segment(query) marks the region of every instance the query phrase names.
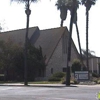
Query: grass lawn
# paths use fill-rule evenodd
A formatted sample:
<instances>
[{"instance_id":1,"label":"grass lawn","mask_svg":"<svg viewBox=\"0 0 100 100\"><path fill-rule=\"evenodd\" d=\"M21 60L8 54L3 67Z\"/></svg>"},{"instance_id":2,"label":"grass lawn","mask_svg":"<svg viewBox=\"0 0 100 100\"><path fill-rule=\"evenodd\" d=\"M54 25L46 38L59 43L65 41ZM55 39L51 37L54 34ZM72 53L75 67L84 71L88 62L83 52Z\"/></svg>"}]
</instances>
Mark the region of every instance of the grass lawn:
<instances>
[{"instance_id":1,"label":"grass lawn","mask_svg":"<svg viewBox=\"0 0 100 100\"><path fill-rule=\"evenodd\" d=\"M56 81L50 81L52 82L48 81L37 81L33 82L27 82L30 84L58 84L62 82Z\"/></svg>"},{"instance_id":2,"label":"grass lawn","mask_svg":"<svg viewBox=\"0 0 100 100\"><path fill-rule=\"evenodd\" d=\"M36 81L32 82L28 82L28 84L58 84L62 82L56 81L50 81L52 82L46 81ZM20 82L10 81L3 82L5 81L0 81L0 84L9 83L19 83L24 84L24 82Z\"/></svg>"}]
</instances>

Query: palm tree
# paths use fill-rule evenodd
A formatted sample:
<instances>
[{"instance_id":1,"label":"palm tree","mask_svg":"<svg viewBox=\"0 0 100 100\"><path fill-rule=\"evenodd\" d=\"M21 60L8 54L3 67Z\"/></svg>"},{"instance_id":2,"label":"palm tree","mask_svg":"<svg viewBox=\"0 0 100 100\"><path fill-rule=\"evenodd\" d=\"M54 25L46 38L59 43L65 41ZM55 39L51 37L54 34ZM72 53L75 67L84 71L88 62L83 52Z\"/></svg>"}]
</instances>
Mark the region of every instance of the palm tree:
<instances>
[{"instance_id":1,"label":"palm tree","mask_svg":"<svg viewBox=\"0 0 100 100\"><path fill-rule=\"evenodd\" d=\"M59 26L63 27L63 23L65 19L66 20L68 8L68 6L71 2L71 0L58 0L56 4L58 10L60 10L61 25Z\"/></svg>"},{"instance_id":2,"label":"palm tree","mask_svg":"<svg viewBox=\"0 0 100 100\"><path fill-rule=\"evenodd\" d=\"M95 5L96 1L97 0L81 0L82 4L86 7L86 65L89 72L89 68L88 55L88 33L89 19L89 12L92 5Z\"/></svg>"},{"instance_id":3,"label":"palm tree","mask_svg":"<svg viewBox=\"0 0 100 100\"><path fill-rule=\"evenodd\" d=\"M68 53L67 58L67 65L66 76L67 74L66 79L66 85L70 85L70 69L69 64L71 57L71 42L72 34L73 22L76 10L77 10L78 2L78 0L58 0L56 4L58 9L60 9L61 24L61 26L63 26L63 22L66 18L67 14L67 10L70 10L71 14L70 23L69 33L70 33L68 37L69 37L68 40L68 46L67 55Z\"/></svg>"},{"instance_id":4,"label":"palm tree","mask_svg":"<svg viewBox=\"0 0 100 100\"><path fill-rule=\"evenodd\" d=\"M84 65L83 61L82 52L80 40L79 31L77 23L77 10L74 17L74 22L73 23L75 24L77 35L79 48L80 54L80 59L82 66L81 65L81 70L82 70Z\"/></svg>"},{"instance_id":5,"label":"palm tree","mask_svg":"<svg viewBox=\"0 0 100 100\"><path fill-rule=\"evenodd\" d=\"M71 59L71 44L72 36L73 24L74 20L77 10L79 3L79 1L77 0L73 0L73 1L70 7L69 8L71 15L70 21L70 25L69 32L70 32L68 40L68 50L67 55L68 53L67 60L67 68L68 72L67 70L67 76L69 74L68 71L71 72L69 71L70 67L69 69L69 63ZM70 85L70 79L68 79L68 82L65 83L68 85ZM67 80L67 79L66 78L66 80Z\"/></svg>"},{"instance_id":6,"label":"palm tree","mask_svg":"<svg viewBox=\"0 0 100 100\"><path fill-rule=\"evenodd\" d=\"M76 13L77 15L77 10L79 7L80 2L77 0L73 0L73 1L70 5L69 7L68 5L68 8L70 12L71 16L70 21L69 33L70 31L69 39L73 38L72 37L72 34L73 24L75 21L75 19L77 23L77 17ZM68 50L71 51L71 43L69 43L70 45L70 50ZM71 53L69 52L69 55L71 55ZM69 60L70 60L70 57L72 56L69 56ZM71 42L70 39L69 41Z\"/></svg>"},{"instance_id":7,"label":"palm tree","mask_svg":"<svg viewBox=\"0 0 100 100\"><path fill-rule=\"evenodd\" d=\"M91 50L88 49L88 58L95 57L95 52ZM82 50L83 59L86 60L87 55L87 51L83 49Z\"/></svg>"},{"instance_id":8,"label":"palm tree","mask_svg":"<svg viewBox=\"0 0 100 100\"><path fill-rule=\"evenodd\" d=\"M25 64L24 68L25 66L24 75L24 85L28 85L27 76L27 52L28 46L27 48L28 44L28 38L29 24L29 17L31 13L30 6L31 1L32 2L36 2L38 0L11 0L11 2L15 1L19 3L25 3L25 12L27 17L26 30L25 43Z\"/></svg>"}]
</instances>

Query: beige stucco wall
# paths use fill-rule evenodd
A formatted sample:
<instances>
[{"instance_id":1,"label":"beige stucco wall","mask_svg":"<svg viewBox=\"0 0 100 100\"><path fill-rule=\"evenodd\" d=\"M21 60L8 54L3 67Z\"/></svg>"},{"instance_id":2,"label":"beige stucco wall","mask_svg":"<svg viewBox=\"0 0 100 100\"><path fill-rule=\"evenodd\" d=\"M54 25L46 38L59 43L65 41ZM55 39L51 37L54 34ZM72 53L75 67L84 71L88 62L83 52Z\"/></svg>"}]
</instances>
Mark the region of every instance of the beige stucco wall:
<instances>
[{"instance_id":1,"label":"beige stucco wall","mask_svg":"<svg viewBox=\"0 0 100 100\"><path fill-rule=\"evenodd\" d=\"M89 59L89 71L93 73L93 72L99 74L100 74L100 73L99 69L100 71L99 66L98 64L100 63L100 57L92 57L90 58ZM86 60L84 60L84 63L86 67Z\"/></svg>"},{"instance_id":2,"label":"beige stucco wall","mask_svg":"<svg viewBox=\"0 0 100 100\"><path fill-rule=\"evenodd\" d=\"M92 72L96 72L94 73L100 74L99 71L99 67L98 63L100 63L100 58L96 57L93 57L89 59L89 70Z\"/></svg>"},{"instance_id":3,"label":"beige stucco wall","mask_svg":"<svg viewBox=\"0 0 100 100\"><path fill-rule=\"evenodd\" d=\"M47 79L54 73L58 72L62 72L64 67L65 69L66 67L67 57L66 53L63 52L63 49L65 49L64 46L65 48L64 44L67 45L65 44L67 43L63 43L63 37L59 42L50 60L49 61L48 66L46 68L46 79ZM79 58L78 57L76 52L74 48L73 47L73 43L72 46L71 53L72 51L71 58L71 62L75 59Z\"/></svg>"}]
</instances>

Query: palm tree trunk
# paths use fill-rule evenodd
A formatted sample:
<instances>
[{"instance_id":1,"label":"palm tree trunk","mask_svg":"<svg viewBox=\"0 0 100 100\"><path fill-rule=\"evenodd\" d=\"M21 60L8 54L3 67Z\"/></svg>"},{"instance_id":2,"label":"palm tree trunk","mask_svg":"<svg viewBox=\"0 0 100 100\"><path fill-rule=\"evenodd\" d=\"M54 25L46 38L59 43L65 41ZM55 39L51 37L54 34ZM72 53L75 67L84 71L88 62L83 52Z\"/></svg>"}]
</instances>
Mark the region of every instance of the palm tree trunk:
<instances>
[{"instance_id":1,"label":"palm tree trunk","mask_svg":"<svg viewBox=\"0 0 100 100\"><path fill-rule=\"evenodd\" d=\"M75 24L76 28L78 41L80 54L80 59L82 64L81 69L82 71L83 69L84 64L83 63L82 52L80 40L78 27L77 22Z\"/></svg>"},{"instance_id":2,"label":"palm tree trunk","mask_svg":"<svg viewBox=\"0 0 100 100\"><path fill-rule=\"evenodd\" d=\"M88 72L88 79L89 77L89 66L88 53L88 26L89 16L89 12L87 8L86 9L86 65Z\"/></svg>"},{"instance_id":3,"label":"palm tree trunk","mask_svg":"<svg viewBox=\"0 0 100 100\"><path fill-rule=\"evenodd\" d=\"M27 2L27 3L26 7L27 5L25 12L27 17L26 30L25 43L25 68L24 72L25 70L24 75L24 85L28 85L28 82L27 77L28 76L27 72L28 74L27 69L27 60L28 56L27 58L28 54L27 56L28 43L28 38L29 24L29 17L31 12L29 8L29 0Z\"/></svg>"},{"instance_id":4,"label":"palm tree trunk","mask_svg":"<svg viewBox=\"0 0 100 100\"><path fill-rule=\"evenodd\" d=\"M63 27L63 20L61 20L61 25L59 26Z\"/></svg>"},{"instance_id":5,"label":"palm tree trunk","mask_svg":"<svg viewBox=\"0 0 100 100\"><path fill-rule=\"evenodd\" d=\"M66 86L69 86L70 84L70 68L69 63L71 59L71 49L72 35L73 23L76 10L75 6L76 0L73 0L73 7L71 13L70 26L69 30L68 43L66 44L68 44L67 57L67 62L66 75Z\"/></svg>"},{"instance_id":6,"label":"palm tree trunk","mask_svg":"<svg viewBox=\"0 0 100 100\"><path fill-rule=\"evenodd\" d=\"M86 10L86 65L89 72L89 68L88 57L88 25L89 13L87 9Z\"/></svg>"},{"instance_id":7,"label":"palm tree trunk","mask_svg":"<svg viewBox=\"0 0 100 100\"><path fill-rule=\"evenodd\" d=\"M68 43L66 44L68 44L67 57L67 63L66 76L67 74L66 79L66 86L69 86L70 84L70 76L71 72L70 74L70 68L69 63L71 59L71 46L72 34L73 20L74 16L73 18L74 15L72 13L70 21L70 27L68 39Z\"/></svg>"}]
</instances>

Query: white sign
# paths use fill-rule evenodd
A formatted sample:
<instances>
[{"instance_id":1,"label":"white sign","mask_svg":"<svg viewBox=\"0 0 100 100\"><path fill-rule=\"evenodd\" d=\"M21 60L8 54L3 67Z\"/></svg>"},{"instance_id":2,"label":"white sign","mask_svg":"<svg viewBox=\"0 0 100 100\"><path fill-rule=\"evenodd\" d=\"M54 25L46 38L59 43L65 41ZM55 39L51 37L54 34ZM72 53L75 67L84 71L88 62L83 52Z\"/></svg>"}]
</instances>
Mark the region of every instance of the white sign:
<instances>
[{"instance_id":1,"label":"white sign","mask_svg":"<svg viewBox=\"0 0 100 100\"><path fill-rule=\"evenodd\" d=\"M78 80L78 74L75 74L75 79Z\"/></svg>"},{"instance_id":2,"label":"white sign","mask_svg":"<svg viewBox=\"0 0 100 100\"><path fill-rule=\"evenodd\" d=\"M88 79L88 74L79 74L79 79Z\"/></svg>"},{"instance_id":3,"label":"white sign","mask_svg":"<svg viewBox=\"0 0 100 100\"><path fill-rule=\"evenodd\" d=\"M74 73L75 79L80 80L88 80L88 71L75 71L75 75Z\"/></svg>"}]
</instances>

